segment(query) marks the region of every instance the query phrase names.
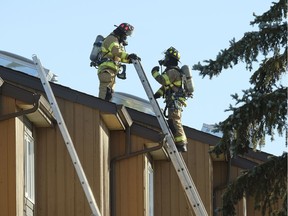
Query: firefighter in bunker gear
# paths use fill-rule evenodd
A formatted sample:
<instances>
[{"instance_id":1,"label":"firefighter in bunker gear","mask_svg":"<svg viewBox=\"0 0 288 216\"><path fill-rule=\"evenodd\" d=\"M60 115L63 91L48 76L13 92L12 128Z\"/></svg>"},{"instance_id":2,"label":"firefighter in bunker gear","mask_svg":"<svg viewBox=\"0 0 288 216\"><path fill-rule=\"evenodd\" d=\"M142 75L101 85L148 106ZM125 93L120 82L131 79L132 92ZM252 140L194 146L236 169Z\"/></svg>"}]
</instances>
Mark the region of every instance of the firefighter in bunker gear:
<instances>
[{"instance_id":1,"label":"firefighter in bunker gear","mask_svg":"<svg viewBox=\"0 0 288 216\"><path fill-rule=\"evenodd\" d=\"M164 59L159 61L159 64L166 67L162 74L159 73L159 66L154 67L151 72L156 81L162 85L159 89L154 95L154 98L157 99L164 96L166 106L164 110L164 116L166 108L168 108L168 119L167 121L170 129L173 134L175 143L178 150L178 152L187 152L187 140L182 124L181 120L182 114L182 107L186 105L185 101L186 99L183 93L181 72L179 66L178 68L178 63L180 59L180 53L173 47L171 47L165 51L165 55Z\"/></svg>"},{"instance_id":2,"label":"firefighter in bunker gear","mask_svg":"<svg viewBox=\"0 0 288 216\"><path fill-rule=\"evenodd\" d=\"M121 70L121 63L132 63L132 59L141 59L135 54L128 54L125 50L125 48L128 44L127 40L127 36L131 36L134 29L134 27L127 23L121 23L116 29L107 36L104 40L101 47L102 56L102 62L98 68L98 76L100 84L99 87L99 97L106 100L110 101L115 88L116 78L117 77L121 79L126 79L126 73L119 73Z\"/></svg>"}]
</instances>

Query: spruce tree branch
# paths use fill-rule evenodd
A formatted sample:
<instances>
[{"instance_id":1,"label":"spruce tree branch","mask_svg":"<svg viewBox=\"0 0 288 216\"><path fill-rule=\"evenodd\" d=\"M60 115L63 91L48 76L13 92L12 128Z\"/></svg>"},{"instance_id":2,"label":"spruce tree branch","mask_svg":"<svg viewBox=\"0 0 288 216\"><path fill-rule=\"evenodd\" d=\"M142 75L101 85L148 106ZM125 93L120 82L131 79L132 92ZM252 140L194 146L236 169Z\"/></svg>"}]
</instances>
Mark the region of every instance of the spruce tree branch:
<instances>
[{"instance_id":1,"label":"spruce tree branch","mask_svg":"<svg viewBox=\"0 0 288 216\"><path fill-rule=\"evenodd\" d=\"M226 111L232 111L233 113L225 120L216 125L217 130L223 132L223 136L213 150L217 154L224 153L236 155L247 153L251 145L255 150L258 146L263 147L265 144L265 136L269 135L273 141L274 137L275 128L281 137L287 128L287 87L281 87L276 90L268 94L262 94L251 89L244 91L243 97L237 100L237 104L244 104L239 107L231 107Z\"/></svg>"}]
</instances>

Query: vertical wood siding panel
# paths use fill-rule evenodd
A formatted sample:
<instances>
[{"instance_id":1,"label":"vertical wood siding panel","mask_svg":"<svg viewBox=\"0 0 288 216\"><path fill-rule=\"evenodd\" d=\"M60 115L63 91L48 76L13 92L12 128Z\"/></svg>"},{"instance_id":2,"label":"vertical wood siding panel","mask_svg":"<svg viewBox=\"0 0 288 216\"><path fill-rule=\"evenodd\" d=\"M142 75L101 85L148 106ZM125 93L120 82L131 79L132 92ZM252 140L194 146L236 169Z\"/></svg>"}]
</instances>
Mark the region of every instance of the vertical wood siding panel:
<instances>
[{"instance_id":1,"label":"vertical wood siding panel","mask_svg":"<svg viewBox=\"0 0 288 216\"><path fill-rule=\"evenodd\" d=\"M187 152L184 156L186 159L186 164L191 176L194 183L198 191L199 194L200 192L197 186L197 179L198 175L197 168L198 162L197 164L197 159L196 155L200 153L198 152L197 151L197 147L198 143L197 142L193 140L189 140L188 151L189 152L187 155ZM193 207L191 207L189 203L188 206L190 214L187 215L195 215L194 212ZM180 208L180 214L182 210ZM188 202L187 200L186 202Z\"/></svg>"},{"instance_id":2,"label":"vertical wood siding panel","mask_svg":"<svg viewBox=\"0 0 288 216\"><path fill-rule=\"evenodd\" d=\"M144 161L145 163L145 155L141 155L137 157L137 170L135 171L137 179L137 192L136 196L137 196L136 200L138 201L137 204L137 215L144 215L145 201L144 203L145 192L144 188L145 184L143 177L144 174L147 173L147 170L145 170L145 166Z\"/></svg>"},{"instance_id":3,"label":"vertical wood siding panel","mask_svg":"<svg viewBox=\"0 0 288 216\"><path fill-rule=\"evenodd\" d=\"M180 215L186 216L193 215L193 212L191 215L191 210L193 211L192 207L190 207L188 199L186 197L185 192L180 181L178 176L175 171L175 169L174 169L172 163L171 165L171 169L174 170L175 175L176 174L174 177L178 184L177 183L177 188L174 189L177 190L178 190L179 196L178 200L175 200L174 198L173 202L177 202L179 206L177 210L178 210L178 212L174 211L176 212L173 214L173 216ZM190 154L186 153L182 153L182 156L185 162L188 169L189 169L188 162L189 158L188 155ZM194 182L194 179L193 180Z\"/></svg>"},{"instance_id":4,"label":"vertical wood siding panel","mask_svg":"<svg viewBox=\"0 0 288 216\"><path fill-rule=\"evenodd\" d=\"M36 150L35 159L36 175L35 179L36 185L35 195L36 195L35 203L37 207L36 211L38 215L43 215L43 216L47 215L47 162L47 129L45 128L38 128L37 131Z\"/></svg>"},{"instance_id":5,"label":"vertical wood siding panel","mask_svg":"<svg viewBox=\"0 0 288 216\"><path fill-rule=\"evenodd\" d=\"M80 105L76 104L74 104L74 116L75 116L73 125L75 128L74 134L75 144L74 142L76 152L77 152L79 159L83 167L84 153L84 147L82 141L83 143L84 134L82 129L84 128L83 114L83 110ZM85 197L81 184L77 175L76 176L77 180L75 183L75 215L85 215Z\"/></svg>"},{"instance_id":6,"label":"vertical wood siding panel","mask_svg":"<svg viewBox=\"0 0 288 216\"><path fill-rule=\"evenodd\" d=\"M65 208L65 201L66 197L65 184L66 175L65 166L65 156L67 153L66 147L63 141L63 138L61 133L57 133L56 136L56 150L55 154L56 160L56 189L55 193L56 197L55 196L57 208L57 216L66 215Z\"/></svg>"},{"instance_id":7,"label":"vertical wood siding panel","mask_svg":"<svg viewBox=\"0 0 288 216\"><path fill-rule=\"evenodd\" d=\"M206 207L206 210L209 214L210 209L209 205L211 201L210 199L211 197L211 189L209 186L209 156L210 158L208 151L210 146L200 142L197 142L196 151L197 152L196 156L197 162L197 166L194 168L197 169L197 176L196 183L195 183L199 194L201 198L203 203Z\"/></svg>"},{"instance_id":8,"label":"vertical wood siding panel","mask_svg":"<svg viewBox=\"0 0 288 216\"><path fill-rule=\"evenodd\" d=\"M7 129L3 129L6 130L6 134L3 136L6 142L3 145L4 154L6 153L7 156L3 155L5 159L4 160L4 167L3 174L5 175L3 185L6 189L3 188L4 194L4 198L3 203L5 204L3 212L6 210L7 216L14 216L16 213L16 169L15 171L16 165L16 152L15 146L16 148L15 120L14 118L7 120L3 121L4 125ZM3 104L1 104L1 109L3 114L7 114L15 112L16 108L15 107L15 100L7 97L3 97ZM0 214L2 214L1 209Z\"/></svg>"},{"instance_id":9,"label":"vertical wood siding panel","mask_svg":"<svg viewBox=\"0 0 288 216\"><path fill-rule=\"evenodd\" d=\"M188 201L184 192L178 176L171 162L167 162L166 163L161 162L156 171L154 172L161 172L162 183L161 188L162 188L160 191L159 187L155 187L155 193L157 194L161 191L162 197L160 198L156 198L155 202L159 202L159 199L161 199L161 211L159 205L155 205L155 212L157 212L157 215L168 215L174 216L181 215L195 215L193 210L188 203ZM209 164L209 156L208 152L209 146L199 142L190 140L189 149L189 154L187 153L182 154L193 180L204 204L208 207L207 211L209 215L210 209L209 205L212 198L211 194L210 180L209 175L210 171ZM166 182L170 180L171 181L168 185ZM170 176L167 175L167 172L170 173ZM159 162L157 161L154 163L159 164ZM166 210L169 209L169 212Z\"/></svg>"},{"instance_id":10,"label":"vertical wood siding panel","mask_svg":"<svg viewBox=\"0 0 288 216\"><path fill-rule=\"evenodd\" d=\"M123 215L122 208L122 201L125 205L125 201L123 202L124 198L120 196L123 194L121 193L122 185L122 178L126 178L125 173L121 172L122 171L121 169L123 161L119 161L113 164L115 165L114 169L115 174L114 177L114 184L115 182L114 190L116 194L116 206L114 211L121 216ZM125 153L124 146L125 146L124 141L124 133L118 132L111 132L111 152L110 150L111 159L113 159Z\"/></svg>"},{"instance_id":11,"label":"vertical wood siding panel","mask_svg":"<svg viewBox=\"0 0 288 216\"><path fill-rule=\"evenodd\" d=\"M91 189L91 192L95 195L96 195L93 191L93 186L94 188L93 181L93 168L94 170L93 161L93 141L92 126L93 128L92 121L92 113L90 108L82 107L83 111L83 128L80 128L80 130L83 130L83 135L84 133L83 139L81 143L78 144L83 145L83 155L84 153L83 161L80 161L83 163L83 167L86 177ZM89 203L88 202L86 196L84 197L85 209L85 215L93 214L92 213ZM100 179L102 176L101 171L100 175Z\"/></svg>"},{"instance_id":12,"label":"vertical wood siding panel","mask_svg":"<svg viewBox=\"0 0 288 216\"><path fill-rule=\"evenodd\" d=\"M56 157L55 159L56 151L56 147L57 143L56 134L59 130L56 126L56 128L50 129L47 130L47 153L46 151L47 157L47 176L46 174L47 180L47 196L46 200L47 204L47 215L57 215L56 207L57 203L56 204L57 200L55 196L57 192L56 189L57 189L56 184Z\"/></svg>"},{"instance_id":13,"label":"vertical wood siding panel","mask_svg":"<svg viewBox=\"0 0 288 216\"><path fill-rule=\"evenodd\" d=\"M126 209L125 206L127 206L129 193L127 186L127 182L129 182L129 174L128 176L129 171L128 168L129 164L128 160L121 160L123 161L119 161L120 167L120 190L119 194L121 195L120 199L122 200L119 202L121 206L121 216L129 216L129 212L127 207ZM117 182L117 179L116 180Z\"/></svg>"},{"instance_id":14,"label":"vertical wood siding panel","mask_svg":"<svg viewBox=\"0 0 288 216\"><path fill-rule=\"evenodd\" d=\"M171 212L169 206L171 206L171 201L170 196L171 198L171 193L170 186L171 188L170 170L170 166L171 162L166 162L162 164L162 168L161 171L162 177L161 192L163 200L162 207L161 211L163 216L171 216Z\"/></svg>"},{"instance_id":15,"label":"vertical wood siding panel","mask_svg":"<svg viewBox=\"0 0 288 216\"><path fill-rule=\"evenodd\" d=\"M0 216L5 216L9 215L8 212L9 211L8 206L8 186L7 188L8 182L8 145L11 143L8 143L8 136L9 136L8 132L9 130L8 126L8 122L7 120L5 121L0 121L0 171L0 207L1 211L0 212Z\"/></svg>"},{"instance_id":16,"label":"vertical wood siding panel","mask_svg":"<svg viewBox=\"0 0 288 216\"><path fill-rule=\"evenodd\" d=\"M98 157L99 159L101 154L103 158L103 174L102 172L103 178L97 178L96 177L95 182L100 182L99 186L101 182L101 187L99 190L96 186L95 190L96 195L98 190L99 192L102 187L104 189L102 199L100 199L100 196L98 196L97 203L101 203L99 202L101 201L103 215L110 215L110 159L109 155L110 149L110 136L109 131L105 126L105 136L106 138L103 143L106 144L102 146L102 143L99 143L99 130L96 130L96 136L95 140L98 142L95 142L95 153L97 153L96 158L94 155L94 160L97 161ZM95 124L99 126L99 112L95 112ZM93 169L95 170L93 171L98 173L100 169ZM101 145L103 150L104 151L99 151L101 150ZM97 165L96 168L98 168Z\"/></svg>"},{"instance_id":17,"label":"vertical wood siding panel","mask_svg":"<svg viewBox=\"0 0 288 216\"><path fill-rule=\"evenodd\" d=\"M63 155L64 153L65 168L64 166L65 172L65 186L64 184L65 190L65 211L66 215L72 216L76 216L75 213L75 207L77 204L75 201L75 184L78 184L79 181L73 164L67 148L64 143L64 150L65 148ZM59 105L68 130L73 143L75 146L74 125L74 113L73 104L70 102L65 101L61 102L61 100L58 101Z\"/></svg>"},{"instance_id":18,"label":"vertical wood siding panel","mask_svg":"<svg viewBox=\"0 0 288 216\"><path fill-rule=\"evenodd\" d=\"M202 145L204 158L204 173L203 171L204 179L204 184L202 190L204 193L202 192L200 195L203 203L206 208L207 213L210 214L212 213L211 208L212 210L212 195L213 191L212 186L210 179L210 175L211 169L210 164L209 145L201 143L200 144Z\"/></svg>"},{"instance_id":19,"label":"vertical wood siding panel","mask_svg":"<svg viewBox=\"0 0 288 216\"><path fill-rule=\"evenodd\" d=\"M105 150L105 145L109 145L109 139L108 130L105 126L103 122L100 123L99 119L98 121L99 129L96 131L100 130L97 132L99 137L94 139L98 141L95 144L94 152L95 166L94 170L95 174L95 179L94 183L95 187L95 193L96 197L95 198L100 212L103 208L103 202L102 196L105 185L106 185L103 179L103 168L105 163L104 158L105 153L104 148Z\"/></svg>"},{"instance_id":20,"label":"vertical wood siding panel","mask_svg":"<svg viewBox=\"0 0 288 216\"><path fill-rule=\"evenodd\" d=\"M179 179L177 175L177 174L174 169L172 169L170 170L171 186L171 195L170 200L171 206L169 207L171 212L171 214L172 216L177 215L179 215L179 211L180 209L179 205L182 206L182 199L180 199L179 192L181 192L182 190L179 191Z\"/></svg>"},{"instance_id":21,"label":"vertical wood siding panel","mask_svg":"<svg viewBox=\"0 0 288 216\"><path fill-rule=\"evenodd\" d=\"M158 162L154 162L154 215L161 216L162 214L162 192L161 187L162 183L161 166L163 162L157 161Z\"/></svg>"},{"instance_id":22,"label":"vertical wood siding panel","mask_svg":"<svg viewBox=\"0 0 288 216\"><path fill-rule=\"evenodd\" d=\"M9 133L8 140L8 189L8 205L9 210L8 215L11 216L9 215L13 216L16 215L16 144L15 123L15 119L10 119L8 122L8 129L9 127L8 135Z\"/></svg>"},{"instance_id":23,"label":"vertical wood siding panel","mask_svg":"<svg viewBox=\"0 0 288 216\"><path fill-rule=\"evenodd\" d=\"M213 206L214 209L219 208L222 206L222 201L221 197L223 193L224 184L225 186L227 183L227 164L226 162L218 161L214 161L213 164L213 186L214 190L215 188L218 190L215 190L215 198L214 198L216 201L215 206Z\"/></svg>"},{"instance_id":24,"label":"vertical wood siding panel","mask_svg":"<svg viewBox=\"0 0 288 216\"><path fill-rule=\"evenodd\" d=\"M127 199L127 203L131 203L132 204L133 202L136 204L132 205L131 204L129 209L128 207L128 216L136 215L137 213L137 172L137 157L133 157L132 159L126 160L128 169L127 175L128 177L127 182L125 185L126 189L127 187L128 194Z\"/></svg>"}]
</instances>

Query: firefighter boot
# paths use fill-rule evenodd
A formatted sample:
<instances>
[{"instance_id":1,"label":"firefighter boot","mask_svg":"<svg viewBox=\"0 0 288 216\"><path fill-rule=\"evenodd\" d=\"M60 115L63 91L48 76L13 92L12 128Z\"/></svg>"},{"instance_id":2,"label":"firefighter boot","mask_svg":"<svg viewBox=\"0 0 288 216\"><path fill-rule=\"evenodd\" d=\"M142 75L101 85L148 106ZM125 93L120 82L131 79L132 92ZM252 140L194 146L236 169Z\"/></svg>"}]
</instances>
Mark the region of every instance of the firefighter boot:
<instances>
[{"instance_id":1,"label":"firefighter boot","mask_svg":"<svg viewBox=\"0 0 288 216\"><path fill-rule=\"evenodd\" d=\"M187 152L187 146L185 145L176 145L176 147L179 153L180 152Z\"/></svg>"}]
</instances>

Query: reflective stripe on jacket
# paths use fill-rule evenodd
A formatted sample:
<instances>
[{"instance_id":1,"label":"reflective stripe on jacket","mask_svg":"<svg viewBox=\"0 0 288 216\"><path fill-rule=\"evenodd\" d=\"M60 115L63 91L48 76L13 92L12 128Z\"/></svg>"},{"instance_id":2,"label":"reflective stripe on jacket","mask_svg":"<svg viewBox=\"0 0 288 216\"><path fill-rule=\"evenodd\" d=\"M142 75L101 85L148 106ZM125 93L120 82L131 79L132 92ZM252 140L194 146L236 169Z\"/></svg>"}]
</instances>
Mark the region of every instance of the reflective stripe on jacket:
<instances>
[{"instance_id":1,"label":"reflective stripe on jacket","mask_svg":"<svg viewBox=\"0 0 288 216\"><path fill-rule=\"evenodd\" d=\"M119 41L117 37L113 34L108 35L103 42L101 49L103 56L104 60L106 57L108 60L99 65L98 73L99 72L100 72L106 68L109 68L117 72L120 70L120 62L125 63L129 63L128 56L130 54L126 53L126 52L123 45L119 43Z\"/></svg>"},{"instance_id":2,"label":"reflective stripe on jacket","mask_svg":"<svg viewBox=\"0 0 288 216\"><path fill-rule=\"evenodd\" d=\"M152 71L152 74L156 81L162 85L157 91L158 94L165 97L167 101L168 100L179 100L183 106L186 106L186 98L179 95L176 97L174 97L178 94L176 93L182 90L182 77L180 73L180 69L175 67L170 67L172 68L166 68L164 72L161 74L157 71ZM172 94L175 93L177 94Z\"/></svg>"}]
</instances>

